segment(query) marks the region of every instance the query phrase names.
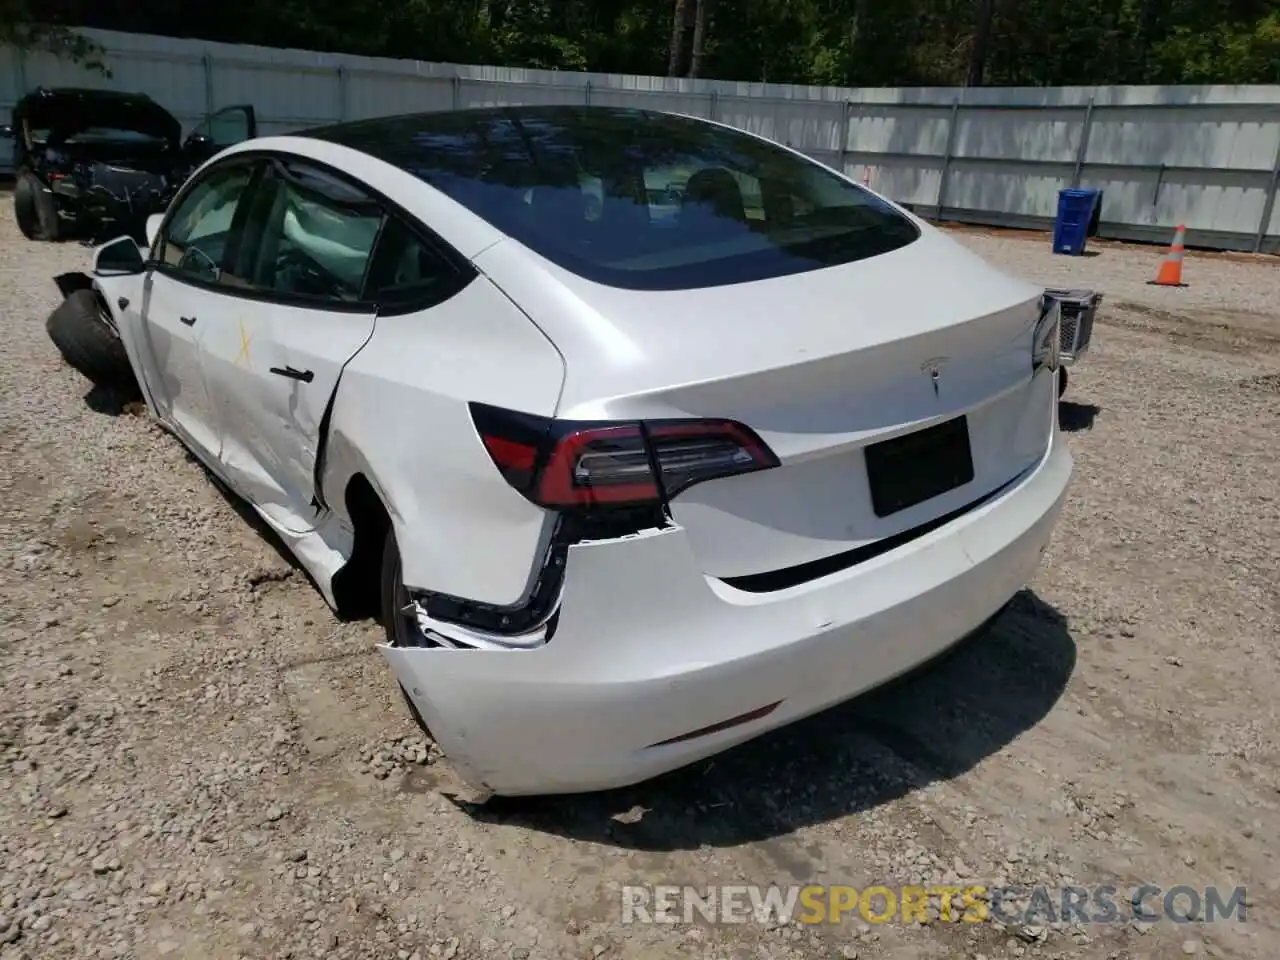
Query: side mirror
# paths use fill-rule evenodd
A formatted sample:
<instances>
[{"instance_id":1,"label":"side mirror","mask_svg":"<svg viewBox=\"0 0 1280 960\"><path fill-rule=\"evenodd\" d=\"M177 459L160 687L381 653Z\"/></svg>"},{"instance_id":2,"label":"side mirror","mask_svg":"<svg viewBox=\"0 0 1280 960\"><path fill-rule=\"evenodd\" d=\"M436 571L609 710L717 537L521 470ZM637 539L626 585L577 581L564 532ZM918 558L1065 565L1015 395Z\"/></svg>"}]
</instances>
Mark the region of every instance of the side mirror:
<instances>
[{"instance_id":1,"label":"side mirror","mask_svg":"<svg viewBox=\"0 0 1280 960\"><path fill-rule=\"evenodd\" d=\"M149 215L145 223L145 235L147 243L149 249L154 249L158 240L160 228L164 215L161 213L157 213Z\"/></svg>"},{"instance_id":2,"label":"side mirror","mask_svg":"<svg viewBox=\"0 0 1280 960\"><path fill-rule=\"evenodd\" d=\"M133 237L123 236L106 243L96 249L94 253L93 264L93 272L98 276L111 275L141 274L145 269L145 261L141 250Z\"/></svg>"},{"instance_id":3,"label":"side mirror","mask_svg":"<svg viewBox=\"0 0 1280 960\"><path fill-rule=\"evenodd\" d=\"M14 127L10 124L0 125L0 138L12 139L15 135Z\"/></svg>"}]
</instances>

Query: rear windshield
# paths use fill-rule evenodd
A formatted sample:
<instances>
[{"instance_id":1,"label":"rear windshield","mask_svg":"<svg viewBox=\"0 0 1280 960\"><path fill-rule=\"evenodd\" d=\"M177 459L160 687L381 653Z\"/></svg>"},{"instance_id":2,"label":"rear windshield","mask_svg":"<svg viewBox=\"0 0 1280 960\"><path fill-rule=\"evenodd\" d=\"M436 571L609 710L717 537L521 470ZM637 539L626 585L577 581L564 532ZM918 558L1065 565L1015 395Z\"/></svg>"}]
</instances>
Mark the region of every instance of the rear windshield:
<instances>
[{"instance_id":1,"label":"rear windshield","mask_svg":"<svg viewBox=\"0 0 1280 960\"><path fill-rule=\"evenodd\" d=\"M542 256L589 280L626 288L679 289L735 283L819 269L879 255L908 244L920 236L915 224L886 203L814 162L753 136L693 119L639 112L560 109L528 112L465 112L376 121L320 133L388 160L422 178Z\"/></svg>"}]
</instances>

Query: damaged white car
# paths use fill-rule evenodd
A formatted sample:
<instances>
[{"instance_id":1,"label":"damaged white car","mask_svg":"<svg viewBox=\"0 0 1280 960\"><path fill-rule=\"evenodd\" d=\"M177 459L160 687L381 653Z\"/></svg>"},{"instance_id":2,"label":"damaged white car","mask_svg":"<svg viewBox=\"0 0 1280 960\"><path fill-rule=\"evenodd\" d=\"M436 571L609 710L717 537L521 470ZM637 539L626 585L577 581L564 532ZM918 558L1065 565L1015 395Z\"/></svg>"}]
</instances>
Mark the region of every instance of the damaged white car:
<instances>
[{"instance_id":1,"label":"damaged white car","mask_svg":"<svg viewBox=\"0 0 1280 960\"><path fill-rule=\"evenodd\" d=\"M387 629L383 653L414 707L458 772L480 790L511 795L591 790L629 784L687 764L847 699L927 661L985 624L1033 577L1064 499L1073 462L1056 429L1060 307L1040 289L1006 276L901 208L792 150L702 119L616 109L525 107L394 117L245 142L208 161L149 225L147 250L124 238L101 248L83 287L115 331L152 413L279 533L336 609L376 601Z\"/></svg>"}]
</instances>

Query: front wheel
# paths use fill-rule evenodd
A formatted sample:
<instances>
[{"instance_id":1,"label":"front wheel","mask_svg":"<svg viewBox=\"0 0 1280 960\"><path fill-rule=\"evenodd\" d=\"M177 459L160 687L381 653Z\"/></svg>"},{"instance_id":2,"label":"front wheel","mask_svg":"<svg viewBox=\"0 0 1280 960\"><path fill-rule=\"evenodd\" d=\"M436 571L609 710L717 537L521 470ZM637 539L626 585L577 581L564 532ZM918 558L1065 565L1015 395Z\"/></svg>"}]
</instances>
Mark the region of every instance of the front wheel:
<instances>
[{"instance_id":1,"label":"front wheel","mask_svg":"<svg viewBox=\"0 0 1280 960\"><path fill-rule=\"evenodd\" d=\"M95 384L126 394L130 400L139 398L141 393L122 341L106 308L92 289L81 289L72 292L50 315L46 323L47 333L67 363Z\"/></svg>"}]
</instances>

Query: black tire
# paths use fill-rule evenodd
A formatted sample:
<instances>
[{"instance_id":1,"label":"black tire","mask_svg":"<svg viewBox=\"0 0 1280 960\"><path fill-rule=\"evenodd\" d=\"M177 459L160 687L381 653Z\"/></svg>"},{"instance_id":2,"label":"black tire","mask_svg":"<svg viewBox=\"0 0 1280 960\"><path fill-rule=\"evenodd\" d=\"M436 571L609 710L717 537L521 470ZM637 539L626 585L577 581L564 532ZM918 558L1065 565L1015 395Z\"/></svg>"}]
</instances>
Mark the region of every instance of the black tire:
<instances>
[{"instance_id":1,"label":"black tire","mask_svg":"<svg viewBox=\"0 0 1280 960\"><path fill-rule=\"evenodd\" d=\"M1067 388L1068 382L1068 373L1066 367L1061 367L1058 372L1059 373L1058 382L1058 397L1061 398L1064 394Z\"/></svg>"},{"instance_id":2,"label":"black tire","mask_svg":"<svg viewBox=\"0 0 1280 960\"><path fill-rule=\"evenodd\" d=\"M388 527L382 555L380 586L381 616L388 643L392 646L403 646L403 637L397 627L404 617L400 612L406 600L401 578L401 563L393 528ZM434 737L415 703L403 684L399 684L401 694L416 724L430 739Z\"/></svg>"},{"instance_id":3,"label":"black tire","mask_svg":"<svg viewBox=\"0 0 1280 960\"><path fill-rule=\"evenodd\" d=\"M381 560L380 587L379 591L381 620L386 634L387 643L393 646L399 646L402 642L398 627L398 621L401 615L399 609L402 589L400 569L401 563L393 528L388 527L385 538Z\"/></svg>"},{"instance_id":4,"label":"black tire","mask_svg":"<svg viewBox=\"0 0 1280 960\"><path fill-rule=\"evenodd\" d=\"M14 202L15 214L20 230L27 239L41 241L57 241L60 232L56 204L53 197L43 186L37 177L28 170L19 175L14 191Z\"/></svg>"},{"instance_id":5,"label":"black tire","mask_svg":"<svg viewBox=\"0 0 1280 960\"><path fill-rule=\"evenodd\" d=\"M46 324L48 334L68 364L97 385L109 387L132 400L140 396L140 391L122 342L101 301L93 290L82 289L73 292L50 315Z\"/></svg>"}]
</instances>

